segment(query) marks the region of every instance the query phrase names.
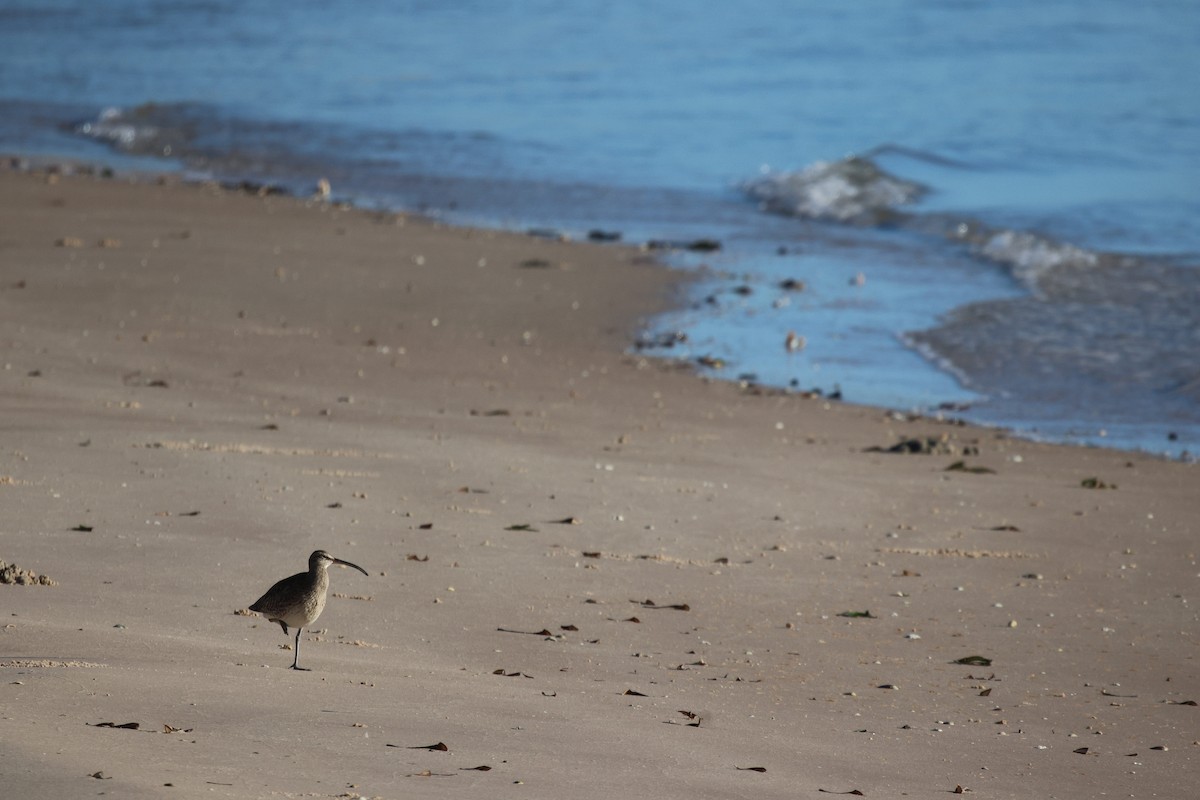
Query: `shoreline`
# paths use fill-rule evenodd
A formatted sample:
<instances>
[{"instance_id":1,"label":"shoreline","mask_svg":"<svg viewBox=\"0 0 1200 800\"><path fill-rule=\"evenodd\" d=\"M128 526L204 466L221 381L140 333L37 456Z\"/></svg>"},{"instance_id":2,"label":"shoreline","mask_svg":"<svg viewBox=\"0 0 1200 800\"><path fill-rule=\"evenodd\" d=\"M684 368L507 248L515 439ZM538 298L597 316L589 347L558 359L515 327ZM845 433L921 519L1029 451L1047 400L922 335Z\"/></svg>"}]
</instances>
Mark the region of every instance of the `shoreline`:
<instances>
[{"instance_id":1,"label":"shoreline","mask_svg":"<svg viewBox=\"0 0 1200 800\"><path fill-rule=\"evenodd\" d=\"M330 193L328 184L315 183L310 194L302 194L283 184L249 179L227 179L188 177L186 170L121 169L101 161L89 161L51 155L21 155L0 153L5 170L21 173L40 173L147 184L169 183L244 194L248 196L287 198L305 204L325 204L340 211L402 217L465 230L499 233L555 241L615 246L637 251L678 276L678 297L685 291L684 287L712 279L709 269L697 272L668 264L662 256L690 251L701 252L722 247L719 240L699 238L693 241L622 241L619 234L593 228L587 237L575 239L566 231L548 228L515 229L502 226L478 226L449 221L414 210L364 207ZM848 403L911 419L966 426L1037 443L1122 452L1191 465L1200 461L1200 455L1185 449L1175 453L1146 446L1118 446L1099 441L1073 441L1038 432L1016 430L1012 425L972 420L945 413L943 408L907 409L852 400ZM678 369L688 368L699 380L731 383L747 390L805 397L825 397L841 403L841 391L837 386L827 393L820 385L807 388L760 383L754 378L727 376L704 371L712 357L699 354L680 358L654 347L654 336L631 338L623 352L664 362ZM965 386L962 376L923 346L908 342L905 347L935 370L946 375L961 386ZM661 306L652 316L660 317L682 310L680 301ZM675 334L662 333L659 338L666 339Z\"/></svg>"},{"instance_id":2,"label":"shoreline","mask_svg":"<svg viewBox=\"0 0 1200 800\"><path fill-rule=\"evenodd\" d=\"M0 394L9 422L0 451L0 558L57 581L57 586L0 586L9 615L0 636L4 712L0 728L6 785L14 791L117 792L130 796L278 796L496 795L705 797L861 791L867 796L967 791L998 797L1180 794L1200 757L1189 702L1200 701L1195 639L1195 468L1143 454L1023 441L987 430L700 378L674 365L622 352L640 319L666 304L682 278L626 246L552 242L512 233L454 228L416 218L187 185L0 173ZM328 608L304 643L307 673L291 673L278 626L237 613L319 547L369 570L334 572ZM876 452L906 441L931 453Z\"/></svg>"}]
</instances>

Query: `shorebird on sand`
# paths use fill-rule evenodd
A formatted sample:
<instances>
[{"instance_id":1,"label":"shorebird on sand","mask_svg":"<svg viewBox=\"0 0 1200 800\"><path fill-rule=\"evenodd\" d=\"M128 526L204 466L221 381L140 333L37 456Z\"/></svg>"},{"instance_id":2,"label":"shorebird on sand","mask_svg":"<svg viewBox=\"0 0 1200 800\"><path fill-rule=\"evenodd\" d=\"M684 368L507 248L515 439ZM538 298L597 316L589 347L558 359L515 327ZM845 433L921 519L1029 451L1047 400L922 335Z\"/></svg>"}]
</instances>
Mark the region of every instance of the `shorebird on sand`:
<instances>
[{"instance_id":1,"label":"shorebird on sand","mask_svg":"<svg viewBox=\"0 0 1200 800\"><path fill-rule=\"evenodd\" d=\"M249 608L281 626L286 636L289 632L289 626L295 627L295 655L291 670L306 670L298 666L299 641L302 630L316 621L324 609L329 579L327 570L330 564L338 564L354 568L367 575L367 571L358 565L335 558L322 549L310 554L308 571L296 574L277 582Z\"/></svg>"}]
</instances>

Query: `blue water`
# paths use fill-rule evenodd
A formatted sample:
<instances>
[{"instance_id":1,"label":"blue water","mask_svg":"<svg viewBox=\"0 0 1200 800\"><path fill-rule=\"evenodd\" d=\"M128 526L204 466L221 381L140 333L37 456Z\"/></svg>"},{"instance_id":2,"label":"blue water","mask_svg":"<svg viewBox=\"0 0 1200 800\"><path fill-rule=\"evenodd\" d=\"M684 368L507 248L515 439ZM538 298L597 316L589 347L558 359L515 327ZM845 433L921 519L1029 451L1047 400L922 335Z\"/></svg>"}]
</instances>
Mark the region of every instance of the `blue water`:
<instances>
[{"instance_id":1,"label":"blue water","mask_svg":"<svg viewBox=\"0 0 1200 800\"><path fill-rule=\"evenodd\" d=\"M338 197L371 206L419 209L454 222L559 229L578 237L593 229L620 232L625 241L720 239L720 252L667 254L703 275L686 306L657 320L645 341L672 335L675 346L647 348L656 355L721 358L716 375L840 393L848 401L956 415L1040 438L1143 449L1175 456L1200 451L1200 49L1200 5L1191 0L1085 2L928 0L843 4L773 0L701 6L683 2L297 2L287 3L40 0L0 3L0 150L106 161L127 169L179 169L193 175L272 181L306 193L324 176ZM789 331L805 340L802 350L783 346ZM785 278L804 283L804 291L779 288Z\"/></svg>"}]
</instances>

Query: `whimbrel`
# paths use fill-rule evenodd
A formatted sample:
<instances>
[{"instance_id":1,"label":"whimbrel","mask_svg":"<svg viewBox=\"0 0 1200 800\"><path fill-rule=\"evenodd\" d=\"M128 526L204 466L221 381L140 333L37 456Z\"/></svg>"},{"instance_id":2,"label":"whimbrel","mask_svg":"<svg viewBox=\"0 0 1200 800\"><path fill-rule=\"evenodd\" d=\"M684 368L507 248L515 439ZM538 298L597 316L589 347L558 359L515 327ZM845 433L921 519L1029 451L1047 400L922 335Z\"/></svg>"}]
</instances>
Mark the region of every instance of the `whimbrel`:
<instances>
[{"instance_id":1,"label":"whimbrel","mask_svg":"<svg viewBox=\"0 0 1200 800\"><path fill-rule=\"evenodd\" d=\"M253 611L263 614L270 622L278 622L287 636L289 626L295 627L295 655L291 670L306 670L298 666L299 641L302 630L317 620L325 605L329 579L327 569L330 564L339 564L354 568L367 575L367 571L358 565L335 558L322 549L310 554L308 571L290 576L274 584L265 594L248 608Z\"/></svg>"}]
</instances>

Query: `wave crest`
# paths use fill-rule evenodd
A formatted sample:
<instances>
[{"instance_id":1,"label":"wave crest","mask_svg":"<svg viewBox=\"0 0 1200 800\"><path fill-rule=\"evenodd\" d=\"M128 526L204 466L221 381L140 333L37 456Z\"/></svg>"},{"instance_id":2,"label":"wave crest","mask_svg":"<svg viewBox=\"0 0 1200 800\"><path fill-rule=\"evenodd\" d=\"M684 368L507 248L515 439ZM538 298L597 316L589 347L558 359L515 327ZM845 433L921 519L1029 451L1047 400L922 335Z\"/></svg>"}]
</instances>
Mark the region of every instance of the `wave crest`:
<instances>
[{"instance_id":1,"label":"wave crest","mask_svg":"<svg viewBox=\"0 0 1200 800\"><path fill-rule=\"evenodd\" d=\"M760 202L765 210L775 213L813 219L868 225L884 224L896 220L900 207L917 201L929 191L924 185L899 178L885 171L867 157L853 156L831 162L816 162L797 172L783 172L764 175L741 185L742 191Z\"/></svg>"},{"instance_id":2,"label":"wave crest","mask_svg":"<svg viewBox=\"0 0 1200 800\"><path fill-rule=\"evenodd\" d=\"M1012 276L1036 295L1041 295L1046 289L1045 282L1053 273L1067 268L1086 269L1097 267L1102 262L1102 254L1035 233L1008 229L991 229L977 223L971 224L962 222L953 227L951 237L965 241L975 255L1006 268Z\"/></svg>"},{"instance_id":3,"label":"wave crest","mask_svg":"<svg viewBox=\"0 0 1200 800\"><path fill-rule=\"evenodd\" d=\"M105 109L94 119L81 122L72 127L75 133L104 143L122 152L134 155L150 155L170 157L178 154L179 149L191 138L185 124L181 124L180 115L181 107L162 106L154 103L147 103L131 109L111 107Z\"/></svg>"}]
</instances>

